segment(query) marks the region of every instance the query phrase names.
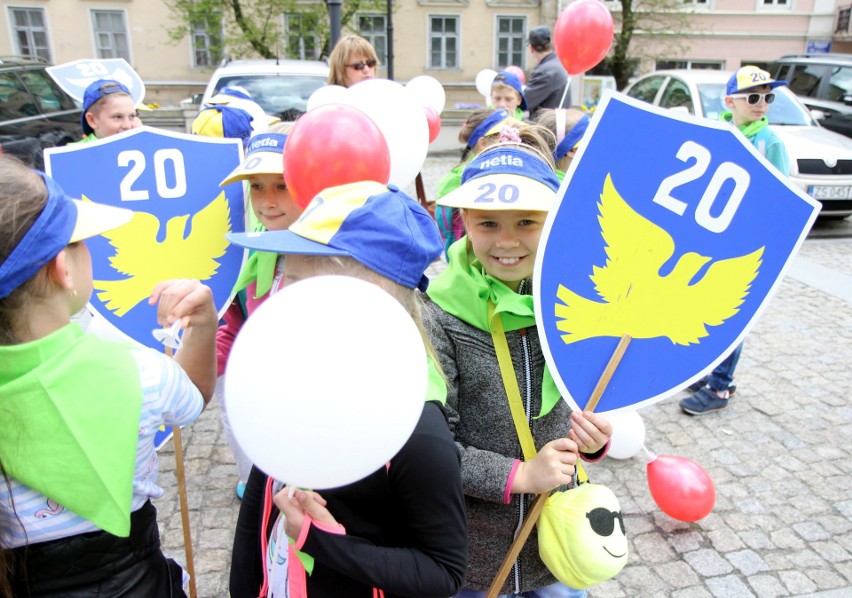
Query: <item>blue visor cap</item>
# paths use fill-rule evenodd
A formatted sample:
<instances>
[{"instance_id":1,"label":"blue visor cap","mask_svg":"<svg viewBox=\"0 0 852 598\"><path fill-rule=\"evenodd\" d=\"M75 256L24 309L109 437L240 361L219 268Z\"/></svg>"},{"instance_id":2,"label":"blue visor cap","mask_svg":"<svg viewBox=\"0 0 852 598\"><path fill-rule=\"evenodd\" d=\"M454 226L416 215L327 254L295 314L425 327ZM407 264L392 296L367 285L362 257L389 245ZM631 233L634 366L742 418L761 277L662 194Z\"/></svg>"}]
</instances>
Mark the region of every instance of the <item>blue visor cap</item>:
<instances>
[{"instance_id":1,"label":"blue visor cap","mask_svg":"<svg viewBox=\"0 0 852 598\"><path fill-rule=\"evenodd\" d=\"M122 226L131 220L134 214L131 210L104 205L88 201L75 200L68 197L55 181L49 176L40 173L47 189L47 201L41 213L9 255L0 265L0 299L5 298L34 275L68 245Z\"/></svg>"},{"instance_id":2,"label":"blue visor cap","mask_svg":"<svg viewBox=\"0 0 852 598\"><path fill-rule=\"evenodd\" d=\"M122 92L130 95L130 91L126 86L115 80L100 79L92 83L86 88L83 98L83 106L81 116L81 128L86 135L90 135L94 132L90 125L86 122L86 114L90 108L104 97L113 93Z\"/></svg>"},{"instance_id":3,"label":"blue visor cap","mask_svg":"<svg viewBox=\"0 0 852 598\"><path fill-rule=\"evenodd\" d=\"M524 94L523 87L519 78L514 74L504 71L500 71L495 77L492 83L492 88L495 83L502 83L511 87L520 95L521 101L520 106L521 110L527 110L527 103Z\"/></svg>"},{"instance_id":4,"label":"blue visor cap","mask_svg":"<svg viewBox=\"0 0 852 598\"><path fill-rule=\"evenodd\" d=\"M359 182L326 189L314 198L297 221L287 231L267 231L251 233L233 233L226 236L234 244L252 249L283 254L350 256L370 269L403 286L425 290L428 280L424 275L426 268L443 253L443 243L435 221L418 203L393 185L386 186L373 182Z\"/></svg>"},{"instance_id":5,"label":"blue visor cap","mask_svg":"<svg viewBox=\"0 0 852 598\"><path fill-rule=\"evenodd\" d=\"M504 109L497 109L478 125L473 131L467 141L467 147L473 149L480 139L489 134L499 131L499 128L509 120L509 113Z\"/></svg>"},{"instance_id":6,"label":"blue visor cap","mask_svg":"<svg viewBox=\"0 0 852 598\"><path fill-rule=\"evenodd\" d=\"M547 161L533 150L527 151L515 144L499 144L489 148L475 157L462 172L461 186L436 201L438 205L464 209L549 211L556 197L559 181L553 169Z\"/></svg>"},{"instance_id":7,"label":"blue visor cap","mask_svg":"<svg viewBox=\"0 0 852 598\"><path fill-rule=\"evenodd\" d=\"M248 143L246 156L242 163L235 169L221 182L220 187L242 180L249 179L252 175L269 174L283 175L284 167L283 158L287 135L279 133L263 133L251 137Z\"/></svg>"},{"instance_id":8,"label":"blue visor cap","mask_svg":"<svg viewBox=\"0 0 852 598\"><path fill-rule=\"evenodd\" d=\"M583 115L573 127L568 131L563 139L557 146L553 154L554 159L557 161L566 155L579 144L588 127L590 120L588 115Z\"/></svg>"}]
</instances>

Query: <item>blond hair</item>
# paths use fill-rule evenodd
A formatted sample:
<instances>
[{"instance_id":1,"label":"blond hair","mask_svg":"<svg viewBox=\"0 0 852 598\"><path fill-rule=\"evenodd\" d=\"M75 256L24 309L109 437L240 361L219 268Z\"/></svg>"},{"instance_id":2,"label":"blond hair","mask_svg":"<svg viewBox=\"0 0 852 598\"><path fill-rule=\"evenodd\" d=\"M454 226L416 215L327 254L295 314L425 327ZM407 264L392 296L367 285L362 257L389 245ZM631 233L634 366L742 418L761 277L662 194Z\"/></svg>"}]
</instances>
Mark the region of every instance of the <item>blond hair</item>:
<instances>
[{"instance_id":1,"label":"blond hair","mask_svg":"<svg viewBox=\"0 0 852 598\"><path fill-rule=\"evenodd\" d=\"M367 60L375 60L378 68L378 57L375 50L368 40L356 35L348 35L341 38L335 46L329 57L328 61L330 69L328 80L328 85L344 85L346 66L353 57L358 56L363 56Z\"/></svg>"}]
</instances>

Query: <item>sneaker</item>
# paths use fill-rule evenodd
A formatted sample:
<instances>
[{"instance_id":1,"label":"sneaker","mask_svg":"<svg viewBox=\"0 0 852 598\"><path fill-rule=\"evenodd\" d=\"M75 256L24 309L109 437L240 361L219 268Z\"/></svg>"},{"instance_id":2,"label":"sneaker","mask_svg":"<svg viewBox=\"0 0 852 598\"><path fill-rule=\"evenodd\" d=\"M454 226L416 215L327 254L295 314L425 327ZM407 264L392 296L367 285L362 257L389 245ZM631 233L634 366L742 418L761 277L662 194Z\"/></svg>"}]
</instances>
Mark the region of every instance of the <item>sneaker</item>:
<instances>
[{"instance_id":1,"label":"sneaker","mask_svg":"<svg viewBox=\"0 0 852 598\"><path fill-rule=\"evenodd\" d=\"M728 400L731 395L730 391L726 389L721 396L714 390L707 385L689 397L682 399L679 403L682 410L688 414L693 415L700 415L725 409L728 405Z\"/></svg>"},{"instance_id":2,"label":"sneaker","mask_svg":"<svg viewBox=\"0 0 852 598\"><path fill-rule=\"evenodd\" d=\"M705 387L707 383L707 376L698 380L687 387L687 391L688 390L692 392L696 392Z\"/></svg>"},{"instance_id":3,"label":"sneaker","mask_svg":"<svg viewBox=\"0 0 852 598\"><path fill-rule=\"evenodd\" d=\"M242 501L246 487L246 483L241 481L236 485L236 495L240 501L241 499Z\"/></svg>"}]
</instances>

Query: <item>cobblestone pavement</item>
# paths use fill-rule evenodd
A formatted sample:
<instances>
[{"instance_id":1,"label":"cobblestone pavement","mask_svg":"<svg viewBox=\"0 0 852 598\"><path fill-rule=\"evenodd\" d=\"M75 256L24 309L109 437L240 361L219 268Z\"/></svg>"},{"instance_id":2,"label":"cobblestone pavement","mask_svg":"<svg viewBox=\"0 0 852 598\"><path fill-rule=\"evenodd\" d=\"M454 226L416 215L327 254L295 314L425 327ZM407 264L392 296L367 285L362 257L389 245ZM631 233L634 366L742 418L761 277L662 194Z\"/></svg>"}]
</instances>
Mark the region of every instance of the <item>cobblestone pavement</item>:
<instances>
[{"instance_id":1,"label":"cobblestone pavement","mask_svg":"<svg viewBox=\"0 0 852 598\"><path fill-rule=\"evenodd\" d=\"M675 397L640 411L647 429L646 446L652 453L682 455L702 465L713 479L718 497L711 515L696 523L681 523L660 512L648 491L644 457L608 461L588 467L592 480L608 485L620 499L630 544L630 559L624 570L614 579L590 590L591 597L673 596L696 597L852 596L852 311L852 240L848 239L806 240L795 264L747 339L737 373L738 392L727 410L696 418L681 413ZM198 597L226 596L232 534L239 505L234 493L236 473L219 421L218 406L213 402L197 423L182 432ZM165 550L180 562L185 563L171 442L160 454L164 497L157 502ZM439 176L455 163L455 156L429 159L425 173L427 192L433 190Z\"/></svg>"}]
</instances>

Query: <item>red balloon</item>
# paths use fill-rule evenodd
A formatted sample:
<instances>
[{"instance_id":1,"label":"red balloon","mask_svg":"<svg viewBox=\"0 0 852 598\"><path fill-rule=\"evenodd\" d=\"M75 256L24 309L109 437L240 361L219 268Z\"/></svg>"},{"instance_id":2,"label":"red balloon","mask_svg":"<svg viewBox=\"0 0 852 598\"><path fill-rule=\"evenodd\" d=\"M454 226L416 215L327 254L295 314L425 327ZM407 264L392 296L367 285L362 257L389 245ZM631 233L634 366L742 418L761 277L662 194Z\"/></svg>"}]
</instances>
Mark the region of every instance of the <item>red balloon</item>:
<instances>
[{"instance_id":1,"label":"red balloon","mask_svg":"<svg viewBox=\"0 0 852 598\"><path fill-rule=\"evenodd\" d=\"M506 67L505 67L504 71L513 74L518 77L522 85L525 85L525 74L523 70L519 67L515 65L511 65Z\"/></svg>"},{"instance_id":2,"label":"red balloon","mask_svg":"<svg viewBox=\"0 0 852 598\"><path fill-rule=\"evenodd\" d=\"M339 104L329 104L312 109L299 118L288 136L284 158L284 179L297 204L304 209L320 191L329 187L361 181L373 181L386 184L390 176L390 155L386 141L378 126L366 114L351 106Z\"/></svg>"},{"instance_id":3,"label":"red balloon","mask_svg":"<svg viewBox=\"0 0 852 598\"><path fill-rule=\"evenodd\" d=\"M709 514L715 503L715 487L707 472L699 465L693 461L684 457L668 455L660 455L647 464L648 483L652 497L663 512L678 520L692 522L703 518Z\"/></svg>"},{"instance_id":4,"label":"red balloon","mask_svg":"<svg viewBox=\"0 0 852 598\"><path fill-rule=\"evenodd\" d=\"M574 75L587 71L601 62L606 55L612 43L614 26L611 12L598 0L579 0L565 8L558 18L554 30L553 39L557 56L568 73Z\"/></svg>"},{"instance_id":5,"label":"red balloon","mask_svg":"<svg viewBox=\"0 0 852 598\"><path fill-rule=\"evenodd\" d=\"M441 125L440 115L438 113L435 109L429 106L423 106L428 124L429 138L430 145L437 137L440 131Z\"/></svg>"}]
</instances>

